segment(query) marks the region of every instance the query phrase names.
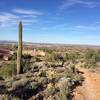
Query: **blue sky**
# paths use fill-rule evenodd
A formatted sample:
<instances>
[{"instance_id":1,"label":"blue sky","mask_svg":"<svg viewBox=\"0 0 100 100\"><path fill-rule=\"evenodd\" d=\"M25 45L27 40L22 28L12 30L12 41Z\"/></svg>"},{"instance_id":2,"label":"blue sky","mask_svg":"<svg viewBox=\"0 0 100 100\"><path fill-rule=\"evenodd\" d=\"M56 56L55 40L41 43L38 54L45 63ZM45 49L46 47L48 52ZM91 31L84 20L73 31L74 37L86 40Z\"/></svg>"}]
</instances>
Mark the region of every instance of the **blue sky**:
<instances>
[{"instance_id":1,"label":"blue sky","mask_svg":"<svg viewBox=\"0 0 100 100\"><path fill-rule=\"evenodd\" d=\"M0 40L12 40L17 41L18 33L18 21L21 20L22 20L23 24L23 41L31 42L50 43L55 43L74 44L85 44L100 45L100 0L0 0Z\"/></svg>"}]
</instances>

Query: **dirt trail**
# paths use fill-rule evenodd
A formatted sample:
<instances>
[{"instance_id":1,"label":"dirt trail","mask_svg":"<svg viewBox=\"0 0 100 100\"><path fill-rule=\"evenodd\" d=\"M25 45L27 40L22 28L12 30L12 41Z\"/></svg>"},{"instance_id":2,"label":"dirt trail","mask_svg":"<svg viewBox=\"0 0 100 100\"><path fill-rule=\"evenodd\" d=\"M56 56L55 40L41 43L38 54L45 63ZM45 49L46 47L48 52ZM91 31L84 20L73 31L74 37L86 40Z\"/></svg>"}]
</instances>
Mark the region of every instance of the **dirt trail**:
<instances>
[{"instance_id":1,"label":"dirt trail","mask_svg":"<svg viewBox=\"0 0 100 100\"><path fill-rule=\"evenodd\" d=\"M89 71L89 70L81 68L78 69L85 74L83 74L84 78L85 78L83 83L82 86L77 87L74 92L74 96L73 100L100 100L100 74L98 73L94 73Z\"/></svg>"}]
</instances>

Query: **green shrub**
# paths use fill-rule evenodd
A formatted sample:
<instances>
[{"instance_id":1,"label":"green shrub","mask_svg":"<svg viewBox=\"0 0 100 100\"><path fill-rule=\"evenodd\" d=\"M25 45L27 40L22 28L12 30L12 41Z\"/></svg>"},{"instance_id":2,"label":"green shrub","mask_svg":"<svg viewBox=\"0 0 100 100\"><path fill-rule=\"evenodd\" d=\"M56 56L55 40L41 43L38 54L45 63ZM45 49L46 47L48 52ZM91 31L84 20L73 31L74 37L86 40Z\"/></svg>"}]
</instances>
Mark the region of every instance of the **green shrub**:
<instances>
[{"instance_id":1,"label":"green shrub","mask_svg":"<svg viewBox=\"0 0 100 100\"><path fill-rule=\"evenodd\" d=\"M44 70L39 70L39 76L42 77L46 77L46 71Z\"/></svg>"},{"instance_id":2,"label":"green shrub","mask_svg":"<svg viewBox=\"0 0 100 100\"><path fill-rule=\"evenodd\" d=\"M87 68L96 68L97 67L97 63L100 62L100 51L99 50L95 51L97 50L87 49L84 55L84 59L85 57L84 62L85 62L84 67Z\"/></svg>"},{"instance_id":3,"label":"green shrub","mask_svg":"<svg viewBox=\"0 0 100 100\"><path fill-rule=\"evenodd\" d=\"M90 59L94 57L96 53L95 51L91 49L87 49L85 53L85 59Z\"/></svg>"},{"instance_id":4,"label":"green shrub","mask_svg":"<svg viewBox=\"0 0 100 100\"><path fill-rule=\"evenodd\" d=\"M32 58L30 54L25 54L21 57L23 57L23 59L29 59L30 60Z\"/></svg>"},{"instance_id":5,"label":"green shrub","mask_svg":"<svg viewBox=\"0 0 100 100\"><path fill-rule=\"evenodd\" d=\"M77 84L81 84L84 79L85 78L81 75L79 74L75 74L77 75L74 75L73 79L71 81L73 85L77 83Z\"/></svg>"},{"instance_id":6,"label":"green shrub","mask_svg":"<svg viewBox=\"0 0 100 100\"><path fill-rule=\"evenodd\" d=\"M54 95L56 91L56 90L53 84L49 83L47 86L47 87L44 92L44 93L47 97L50 96Z\"/></svg>"},{"instance_id":7,"label":"green shrub","mask_svg":"<svg viewBox=\"0 0 100 100\"><path fill-rule=\"evenodd\" d=\"M17 63L13 62L10 64L4 64L0 69L0 77L4 77L7 78L5 77L10 77L14 75L16 75L16 64Z\"/></svg>"},{"instance_id":8,"label":"green shrub","mask_svg":"<svg viewBox=\"0 0 100 100\"><path fill-rule=\"evenodd\" d=\"M41 62L42 61L41 57L36 57L36 62Z\"/></svg>"},{"instance_id":9,"label":"green shrub","mask_svg":"<svg viewBox=\"0 0 100 100\"><path fill-rule=\"evenodd\" d=\"M58 83L59 92L57 96L56 94L56 100L70 100L68 99L70 92L70 88L71 84L70 83L70 79L69 79L65 77L64 77L60 79ZM57 99L58 98L60 99Z\"/></svg>"},{"instance_id":10,"label":"green shrub","mask_svg":"<svg viewBox=\"0 0 100 100\"><path fill-rule=\"evenodd\" d=\"M31 55L27 54L25 54L22 56L22 60L23 72L26 72L30 70L31 68L31 57L32 59Z\"/></svg>"},{"instance_id":11,"label":"green shrub","mask_svg":"<svg viewBox=\"0 0 100 100\"><path fill-rule=\"evenodd\" d=\"M30 70L31 68L31 64L30 60L26 60L24 59L22 60L23 72L26 72Z\"/></svg>"}]
</instances>

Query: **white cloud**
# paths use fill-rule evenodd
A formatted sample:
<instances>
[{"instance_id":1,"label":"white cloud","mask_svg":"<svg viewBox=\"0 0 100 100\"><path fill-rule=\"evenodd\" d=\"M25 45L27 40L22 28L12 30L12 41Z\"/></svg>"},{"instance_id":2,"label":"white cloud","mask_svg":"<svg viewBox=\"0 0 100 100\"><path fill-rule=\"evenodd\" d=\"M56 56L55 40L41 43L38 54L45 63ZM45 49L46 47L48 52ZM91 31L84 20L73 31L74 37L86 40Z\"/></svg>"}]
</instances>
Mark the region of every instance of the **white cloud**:
<instances>
[{"instance_id":1,"label":"white cloud","mask_svg":"<svg viewBox=\"0 0 100 100\"><path fill-rule=\"evenodd\" d=\"M9 21L13 19L18 19L19 17L13 14L9 13L7 13L3 12L3 14L1 11L0 20L2 22L6 21L4 22Z\"/></svg>"},{"instance_id":2,"label":"white cloud","mask_svg":"<svg viewBox=\"0 0 100 100\"><path fill-rule=\"evenodd\" d=\"M43 15L43 13L39 11L28 9L23 9L19 8L17 9L16 9L11 10L15 13L28 15L38 16Z\"/></svg>"},{"instance_id":3,"label":"white cloud","mask_svg":"<svg viewBox=\"0 0 100 100\"><path fill-rule=\"evenodd\" d=\"M79 4L80 6L85 7L92 8L97 7L100 3L93 1L79 0L64 0L61 6L60 5L60 9L65 9L71 7L71 6Z\"/></svg>"},{"instance_id":4,"label":"white cloud","mask_svg":"<svg viewBox=\"0 0 100 100\"><path fill-rule=\"evenodd\" d=\"M1 12L0 19L0 26L3 27L11 25L13 22L13 21L17 21L19 18L20 17L11 13L3 12Z\"/></svg>"},{"instance_id":5,"label":"white cloud","mask_svg":"<svg viewBox=\"0 0 100 100\"><path fill-rule=\"evenodd\" d=\"M26 25L33 25L31 24L36 23L40 20L38 18L36 18L44 13L38 11L32 10L19 9L16 9L12 10L8 12L0 12L0 27L5 27L16 26L17 25L19 20L22 20L23 24Z\"/></svg>"}]
</instances>

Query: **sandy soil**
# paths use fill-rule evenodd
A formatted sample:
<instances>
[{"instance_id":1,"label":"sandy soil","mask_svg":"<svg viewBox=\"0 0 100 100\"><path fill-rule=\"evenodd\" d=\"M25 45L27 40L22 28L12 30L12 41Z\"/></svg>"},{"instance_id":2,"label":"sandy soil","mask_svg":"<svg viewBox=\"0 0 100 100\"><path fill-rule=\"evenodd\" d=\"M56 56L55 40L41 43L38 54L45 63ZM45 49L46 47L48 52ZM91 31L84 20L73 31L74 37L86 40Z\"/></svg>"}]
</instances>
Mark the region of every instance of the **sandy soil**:
<instances>
[{"instance_id":1,"label":"sandy soil","mask_svg":"<svg viewBox=\"0 0 100 100\"><path fill-rule=\"evenodd\" d=\"M80 86L75 89L73 95L74 93L74 97L73 100L100 100L100 73L94 73L89 71L89 70L81 68L78 69L84 73L83 75L84 77L85 78L83 83L82 86Z\"/></svg>"}]
</instances>

